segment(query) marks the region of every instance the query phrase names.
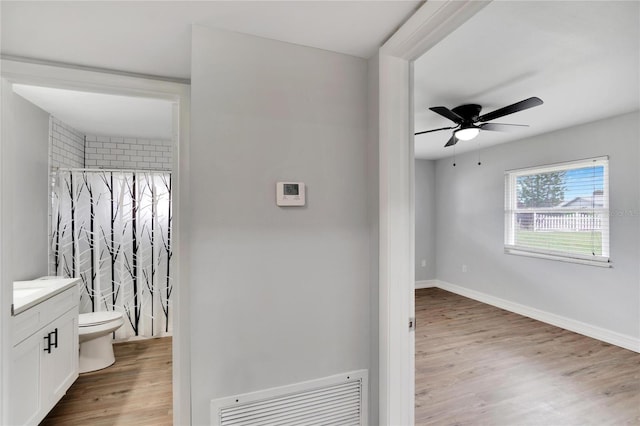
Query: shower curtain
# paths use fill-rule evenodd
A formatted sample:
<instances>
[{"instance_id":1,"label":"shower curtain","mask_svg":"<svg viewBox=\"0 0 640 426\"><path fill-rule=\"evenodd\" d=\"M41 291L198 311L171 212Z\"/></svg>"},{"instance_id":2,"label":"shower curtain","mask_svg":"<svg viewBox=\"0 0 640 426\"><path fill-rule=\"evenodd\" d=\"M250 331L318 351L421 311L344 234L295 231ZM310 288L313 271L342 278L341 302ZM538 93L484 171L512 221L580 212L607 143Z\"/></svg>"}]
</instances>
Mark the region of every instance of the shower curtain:
<instances>
[{"instance_id":1,"label":"shower curtain","mask_svg":"<svg viewBox=\"0 0 640 426\"><path fill-rule=\"evenodd\" d=\"M172 314L171 296L173 285L171 274L172 243L171 236L172 218L171 173L164 171L133 171L86 169L60 169L52 173L51 186L50 260L49 275L81 278L80 312L117 311L124 313L125 325L116 331L115 339L170 335Z\"/></svg>"}]
</instances>

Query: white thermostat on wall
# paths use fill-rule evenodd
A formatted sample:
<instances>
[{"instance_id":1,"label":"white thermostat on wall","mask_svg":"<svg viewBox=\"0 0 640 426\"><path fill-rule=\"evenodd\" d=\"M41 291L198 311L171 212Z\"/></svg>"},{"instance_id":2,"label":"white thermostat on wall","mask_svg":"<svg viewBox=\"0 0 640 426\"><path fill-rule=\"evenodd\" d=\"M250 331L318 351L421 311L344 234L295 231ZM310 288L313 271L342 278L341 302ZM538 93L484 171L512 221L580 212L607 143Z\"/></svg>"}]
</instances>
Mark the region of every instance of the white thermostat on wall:
<instances>
[{"instance_id":1,"label":"white thermostat on wall","mask_svg":"<svg viewBox=\"0 0 640 426\"><path fill-rule=\"evenodd\" d=\"M276 201L278 206L305 206L305 184L302 182L277 182L276 187Z\"/></svg>"}]
</instances>

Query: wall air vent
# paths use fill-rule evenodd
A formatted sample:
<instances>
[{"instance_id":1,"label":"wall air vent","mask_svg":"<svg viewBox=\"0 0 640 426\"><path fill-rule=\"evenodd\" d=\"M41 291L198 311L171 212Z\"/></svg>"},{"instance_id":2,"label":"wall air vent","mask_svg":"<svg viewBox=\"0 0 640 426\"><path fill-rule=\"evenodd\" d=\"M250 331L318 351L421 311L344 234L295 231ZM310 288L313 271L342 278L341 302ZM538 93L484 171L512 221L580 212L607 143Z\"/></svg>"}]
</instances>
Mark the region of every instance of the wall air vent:
<instances>
[{"instance_id":1,"label":"wall air vent","mask_svg":"<svg viewBox=\"0 0 640 426\"><path fill-rule=\"evenodd\" d=\"M285 426L340 425L367 426L367 369L323 378L254 392L211 400L211 420L213 426Z\"/></svg>"}]
</instances>

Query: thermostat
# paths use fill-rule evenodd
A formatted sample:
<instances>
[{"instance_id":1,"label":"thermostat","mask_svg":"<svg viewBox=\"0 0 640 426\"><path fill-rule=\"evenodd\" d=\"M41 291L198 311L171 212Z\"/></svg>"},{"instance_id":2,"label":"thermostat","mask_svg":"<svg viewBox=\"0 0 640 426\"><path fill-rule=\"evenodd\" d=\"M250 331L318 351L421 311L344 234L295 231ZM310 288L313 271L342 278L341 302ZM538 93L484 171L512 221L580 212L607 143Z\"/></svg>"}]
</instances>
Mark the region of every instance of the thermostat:
<instances>
[{"instance_id":1,"label":"thermostat","mask_svg":"<svg viewBox=\"0 0 640 426\"><path fill-rule=\"evenodd\" d=\"M277 182L276 187L276 201L278 206L305 206L305 184L302 182Z\"/></svg>"}]
</instances>

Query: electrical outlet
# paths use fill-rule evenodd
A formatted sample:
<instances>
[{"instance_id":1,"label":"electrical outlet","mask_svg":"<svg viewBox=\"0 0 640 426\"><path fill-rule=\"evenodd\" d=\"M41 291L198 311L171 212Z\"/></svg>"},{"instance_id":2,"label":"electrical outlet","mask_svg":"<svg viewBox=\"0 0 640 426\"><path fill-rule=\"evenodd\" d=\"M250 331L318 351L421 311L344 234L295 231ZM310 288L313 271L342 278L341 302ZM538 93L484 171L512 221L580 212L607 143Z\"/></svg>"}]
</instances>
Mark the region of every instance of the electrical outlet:
<instances>
[{"instance_id":1,"label":"electrical outlet","mask_svg":"<svg viewBox=\"0 0 640 426\"><path fill-rule=\"evenodd\" d=\"M462 267L462 272L465 273L468 271L468 268L466 264L463 264Z\"/></svg>"},{"instance_id":2,"label":"electrical outlet","mask_svg":"<svg viewBox=\"0 0 640 426\"><path fill-rule=\"evenodd\" d=\"M426 267L426 260L422 260L421 263L421 267Z\"/></svg>"}]
</instances>

